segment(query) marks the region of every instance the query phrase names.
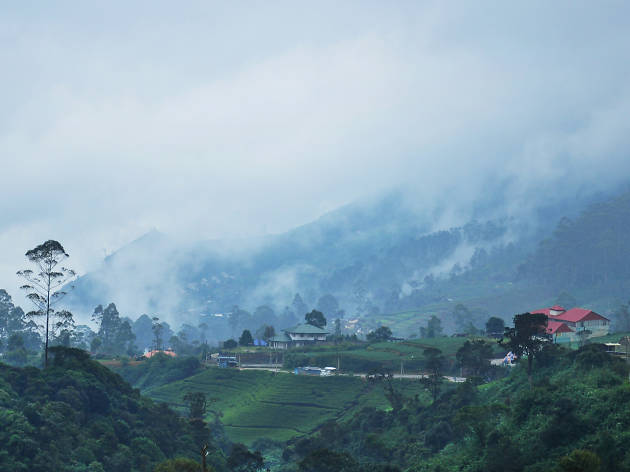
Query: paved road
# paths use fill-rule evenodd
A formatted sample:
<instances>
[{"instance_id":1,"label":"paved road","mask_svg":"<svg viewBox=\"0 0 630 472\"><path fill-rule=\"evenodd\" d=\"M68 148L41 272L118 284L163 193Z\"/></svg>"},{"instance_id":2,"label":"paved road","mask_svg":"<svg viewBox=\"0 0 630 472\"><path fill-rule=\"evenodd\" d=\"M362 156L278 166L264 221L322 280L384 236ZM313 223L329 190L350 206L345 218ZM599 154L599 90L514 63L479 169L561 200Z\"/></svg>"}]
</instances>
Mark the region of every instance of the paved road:
<instances>
[{"instance_id":1,"label":"paved road","mask_svg":"<svg viewBox=\"0 0 630 472\"><path fill-rule=\"evenodd\" d=\"M270 365L260 364L256 365L252 364L239 367L239 370L262 370L285 373L293 373L287 370L283 370L278 365L278 367ZM393 374L393 378L400 379L405 379L418 380L429 377L425 374ZM454 376L443 376L444 379L451 382L460 383L465 382L467 378ZM367 374L365 373L340 373L334 375L352 376L366 378Z\"/></svg>"}]
</instances>

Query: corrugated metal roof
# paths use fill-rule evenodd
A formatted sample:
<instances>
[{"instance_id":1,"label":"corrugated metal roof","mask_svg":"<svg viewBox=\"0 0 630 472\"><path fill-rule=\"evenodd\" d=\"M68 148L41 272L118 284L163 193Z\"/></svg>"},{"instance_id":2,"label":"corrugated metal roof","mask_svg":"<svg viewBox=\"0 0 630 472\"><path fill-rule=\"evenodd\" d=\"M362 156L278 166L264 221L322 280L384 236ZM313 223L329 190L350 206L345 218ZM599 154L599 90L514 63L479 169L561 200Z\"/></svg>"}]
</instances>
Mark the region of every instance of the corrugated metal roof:
<instances>
[{"instance_id":1,"label":"corrugated metal roof","mask_svg":"<svg viewBox=\"0 0 630 472\"><path fill-rule=\"evenodd\" d=\"M307 324L302 324L291 328L283 330L287 333L304 334L329 334L329 332L324 329L318 327L313 325Z\"/></svg>"},{"instance_id":2,"label":"corrugated metal roof","mask_svg":"<svg viewBox=\"0 0 630 472\"><path fill-rule=\"evenodd\" d=\"M556 320L572 322L577 322L597 320L602 320L609 321L608 319L591 310L579 308L573 308L565 312L551 317L552 319Z\"/></svg>"},{"instance_id":3,"label":"corrugated metal roof","mask_svg":"<svg viewBox=\"0 0 630 472\"><path fill-rule=\"evenodd\" d=\"M291 340L291 338L285 333L280 334L276 335L269 340L271 342L290 342Z\"/></svg>"},{"instance_id":4,"label":"corrugated metal roof","mask_svg":"<svg viewBox=\"0 0 630 472\"><path fill-rule=\"evenodd\" d=\"M559 321L555 321L549 320L548 323L547 328L547 332L548 334L552 334L566 332L573 332L574 330L569 327L564 323Z\"/></svg>"}]
</instances>

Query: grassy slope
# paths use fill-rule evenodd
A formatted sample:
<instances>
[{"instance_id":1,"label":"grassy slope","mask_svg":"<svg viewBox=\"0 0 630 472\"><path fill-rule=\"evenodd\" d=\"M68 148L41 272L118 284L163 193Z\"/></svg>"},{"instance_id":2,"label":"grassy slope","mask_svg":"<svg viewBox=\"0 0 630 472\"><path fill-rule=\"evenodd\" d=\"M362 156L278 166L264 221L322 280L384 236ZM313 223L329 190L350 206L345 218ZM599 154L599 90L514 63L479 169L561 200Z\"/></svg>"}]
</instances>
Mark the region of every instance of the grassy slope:
<instances>
[{"instance_id":1,"label":"grassy slope","mask_svg":"<svg viewBox=\"0 0 630 472\"><path fill-rule=\"evenodd\" d=\"M172 360L168 359L162 364L156 361L146 365L125 367L125 377L152 399L164 402L184 413L185 407L183 397L187 391L201 391L207 394L208 399L214 399L209 408L209 420L218 411L221 415L221 420L230 439L248 444L261 437L282 441L310 433L326 421L332 419L347 419L366 405L385 410L390 406L383 394L382 385L370 385L360 378L343 376L325 378L304 376L264 371L242 371L212 368L190 375L183 375L184 359ZM385 342L368 345L352 345L340 346L342 368L355 360L390 366L394 372L398 371L402 359L407 373L419 372L423 357L423 350L428 347L438 347L452 362L458 349L467 339L444 337L392 343ZM302 353L304 364L315 364L336 365L337 346L330 345ZM396 380L397 384L407 397L411 397L418 393L423 397L427 394L419 382Z\"/></svg>"},{"instance_id":2,"label":"grassy slope","mask_svg":"<svg viewBox=\"0 0 630 472\"><path fill-rule=\"evenodd\" d=\"M327 420L346 418L363 406L371 406L386 410L389 406L380 386L373 386L358 378L341 376L328 378L300 376L284 373L275 374L267 371L244 371L210 368L194 376L143 392L155 400L164 402L183 411L183 395L189 391L203 391L213 402L210 406L209 420L219 411L227 434L231 440L250 444L258 438L266 438L283 441L312 432ZM396 381L409 396L417 393L424 394L419 382Z\"/></svg>"},{"instance_id":3,"label":"grassy slope","mask_svg":"<svg viewBox=\"0 0 630 472\"><path fill-rule=\"evenodd\" d=\"M337 358L339 357L342 371L367 372L372 369L385 368L395 373L399 372L402 361L406 373L419 373L422 369L424 362L424 349L431 347L440 349L452 365L455 361L455 355L457 351L469 338L461 337L442 337L431 339L414 339L395 343L385 342L366 345L324 346L302 352L294 351L291 355L295 357L291 365L298 365L337 366ZM492 339L485 339L494 345L496 341ZM480 339L478 336L473 339Z\"/></svg>"}]
</instances>

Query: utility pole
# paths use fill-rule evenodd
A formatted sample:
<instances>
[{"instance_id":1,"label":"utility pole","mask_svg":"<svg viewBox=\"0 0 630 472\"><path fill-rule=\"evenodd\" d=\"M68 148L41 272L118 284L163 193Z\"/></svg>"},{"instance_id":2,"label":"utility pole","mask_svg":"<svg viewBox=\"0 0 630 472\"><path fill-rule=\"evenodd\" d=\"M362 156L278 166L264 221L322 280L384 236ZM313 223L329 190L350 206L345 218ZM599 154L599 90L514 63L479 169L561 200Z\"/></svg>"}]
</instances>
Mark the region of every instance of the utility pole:
<instances>
[{"instance_id":1,"label":"utility pole","mask_svg":"<svg viewBox=\"0 0 630 472\"><path fill-rule=\"evenodd\" d=\"M208 454L208 445L206 444L202 447L201 451L202 463L202 472L207 472L206 457Z\"/></svg>"}]
</instances>

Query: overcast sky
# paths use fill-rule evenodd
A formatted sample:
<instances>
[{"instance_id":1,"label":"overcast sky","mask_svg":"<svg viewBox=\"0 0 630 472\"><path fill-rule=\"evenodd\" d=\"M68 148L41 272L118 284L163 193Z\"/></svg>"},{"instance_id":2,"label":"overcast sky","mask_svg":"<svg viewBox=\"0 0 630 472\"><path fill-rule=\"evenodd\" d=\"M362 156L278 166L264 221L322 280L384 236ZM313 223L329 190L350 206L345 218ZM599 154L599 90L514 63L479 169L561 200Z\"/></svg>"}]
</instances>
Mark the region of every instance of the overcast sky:
<instances>
[{"instance_id":1,"label":"overcast sky","mask_svg":"<svg viewBox=\"0 0 630 472\"><path fill-rule=\"evenodd\" d=\"M373 2L363 1L153 2L14 2L0 7L0 153L2 176L0 190L0 285L16 296L14 272L24 265L24 252L47 239L59 239L71 255L70 266L86 272L105 255L153 228L178 237L197 239L276 233L309 221L338 206L403 185L420 205L429 207L446 195L456 210L483 192L489 182L506 181L516 208L529 195L612 185L627 179L630 166L630 6L627 2L532 1L524 2Z\"/></svg>"}]
</instances>

